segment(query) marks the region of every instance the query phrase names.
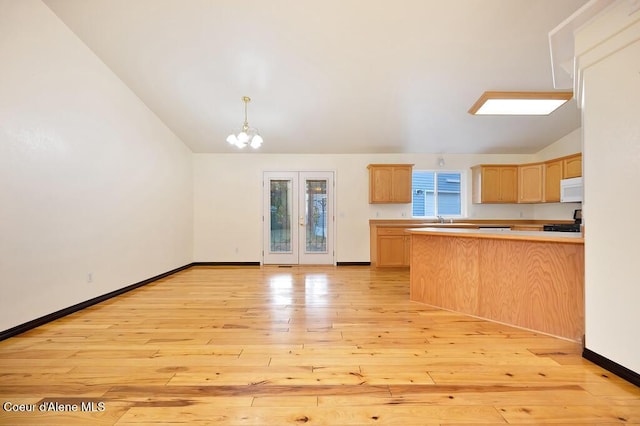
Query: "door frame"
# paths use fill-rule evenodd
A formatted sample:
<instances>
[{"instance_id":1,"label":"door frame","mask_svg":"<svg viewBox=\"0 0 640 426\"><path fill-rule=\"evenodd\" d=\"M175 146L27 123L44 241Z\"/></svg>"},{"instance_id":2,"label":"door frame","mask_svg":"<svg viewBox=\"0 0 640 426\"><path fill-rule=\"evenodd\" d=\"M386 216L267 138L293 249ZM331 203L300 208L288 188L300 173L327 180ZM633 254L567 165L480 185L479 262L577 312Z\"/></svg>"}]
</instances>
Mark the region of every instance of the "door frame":
<instances>
[{"instance_id":1,"label":"door frame","mask_svg":"<svg viewBox=\"0 0 640 426\"><path fill-rule=\"evenodd\" d=\"M262 255L261 264L266 265L300 265L304 264L331 265L336 265L336 222L335 218L336 206L336 170L313 170L303 170L263 171L263 202L262 209L263 228ZM299 219L304 213L299 210L304 208L304 203L302 199L304 179L313 179L314 172L318 174L319 179L326 178L330 173L331 186L326 190L329 200L327 212L327 255L331 258L331 262L317 263L304 260L302 251L306 248L299 242L303 241L300 230ZM277 253L268 255L270 236L270 187L268 183L272 179L291 179L295 188L291 189L295 194L295 202L292 202L292 231L291 240L292 254L284 253L280 257ZM313 254L306 255L313 258ZM267 255L271 258L268 262Z\"/></svg>"}]
</instances>

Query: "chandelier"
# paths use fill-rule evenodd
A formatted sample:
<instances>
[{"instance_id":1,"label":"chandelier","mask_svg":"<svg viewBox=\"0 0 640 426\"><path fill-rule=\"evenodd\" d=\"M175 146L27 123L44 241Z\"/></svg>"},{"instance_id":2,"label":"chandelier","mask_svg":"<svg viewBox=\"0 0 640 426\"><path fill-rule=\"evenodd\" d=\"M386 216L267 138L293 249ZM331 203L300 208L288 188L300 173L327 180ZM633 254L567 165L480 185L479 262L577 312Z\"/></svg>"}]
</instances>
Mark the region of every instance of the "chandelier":
<instances>
[{"instance_id":1,"label":"chandelier","mask_svg":"<svg viewBox=\"0 0 640 426\"><path fill-rule=\"evenodd\" d=\"M263 144L263 139L255 128L249 127L247 116L247 106L251 99L244 95L241 100L245 103L244 107L245 119L241 131L237 134L232 134L227 137L226 141L230 144L242 149L248 145L255 149L259 148Z\"/></svg>"}]
</instances>

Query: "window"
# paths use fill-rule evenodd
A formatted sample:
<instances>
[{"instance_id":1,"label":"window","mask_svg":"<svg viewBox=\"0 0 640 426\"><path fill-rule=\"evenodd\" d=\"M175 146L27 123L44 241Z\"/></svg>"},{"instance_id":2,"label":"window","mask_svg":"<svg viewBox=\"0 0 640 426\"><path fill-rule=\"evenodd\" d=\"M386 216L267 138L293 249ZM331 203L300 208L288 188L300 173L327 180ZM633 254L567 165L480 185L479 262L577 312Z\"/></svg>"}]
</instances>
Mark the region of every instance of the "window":
<instances>
[{"instance_id":1,"label":"window","mask_svg":"<svg viewBox=\"0 0 640 426\"><path fill-rule=\"evenodd\" d=\"M450 172L428 171L413 171L412 180L412 189L413 197L412 204L412 215L415 217L462 216L464 202L461 187L463 172L455 171Z\"/></svg>"}]
</instances>

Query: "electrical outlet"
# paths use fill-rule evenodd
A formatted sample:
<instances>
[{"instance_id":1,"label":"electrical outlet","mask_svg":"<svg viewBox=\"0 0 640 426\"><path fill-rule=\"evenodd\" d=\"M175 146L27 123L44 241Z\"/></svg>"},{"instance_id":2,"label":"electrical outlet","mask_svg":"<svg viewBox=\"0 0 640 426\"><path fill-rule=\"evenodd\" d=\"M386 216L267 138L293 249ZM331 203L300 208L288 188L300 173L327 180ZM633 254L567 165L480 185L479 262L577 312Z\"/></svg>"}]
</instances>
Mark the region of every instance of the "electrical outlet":
<instances>
[{"instance_id":1,"label":"electrical outlet","mask_svg":"<svg viewBox=\"0 0 640 426\"><path fill-rule=\"evenodd\" d=\"M88 272L87 275L87 279L86 277L87 283L92 283L93 281L93 274L92 272Z\"/></svg>"}]
</instances>

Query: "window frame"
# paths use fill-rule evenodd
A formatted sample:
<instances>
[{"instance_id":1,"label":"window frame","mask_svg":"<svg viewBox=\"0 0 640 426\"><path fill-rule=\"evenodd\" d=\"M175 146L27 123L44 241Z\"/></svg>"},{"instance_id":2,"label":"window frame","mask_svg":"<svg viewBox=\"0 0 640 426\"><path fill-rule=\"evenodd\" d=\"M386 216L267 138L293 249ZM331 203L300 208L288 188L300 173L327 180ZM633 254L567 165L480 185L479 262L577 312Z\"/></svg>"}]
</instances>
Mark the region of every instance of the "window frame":
<instances>
[{"instance_id":1,"label":"window frame","mask_svg":"<svg viewBox=\"0 0 640 426\"><path fill-rule=\"evenodd\" d=\"M446 170L438 169L414 169L412 172L412 190L411 213L413 219L432 219L443 218L452 219L467 218L467 174L466 170L462 170L450 169ZM450 173L460 174L460 215L438 214L438 197L435 195L438 193L437 182L439 174L446 174ZM434 173L434 203L435 215L431 216L416 216L413 214L414 210L414 196L416 195L416 191L422 188L414 188L413 183L414 173L421 173Z\"/></svg>"}]
</instances>

